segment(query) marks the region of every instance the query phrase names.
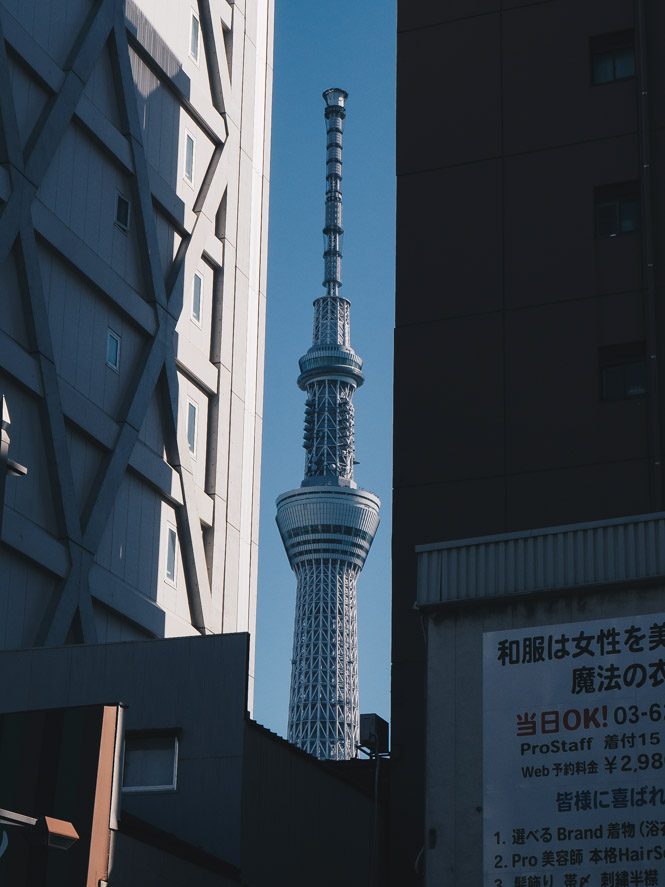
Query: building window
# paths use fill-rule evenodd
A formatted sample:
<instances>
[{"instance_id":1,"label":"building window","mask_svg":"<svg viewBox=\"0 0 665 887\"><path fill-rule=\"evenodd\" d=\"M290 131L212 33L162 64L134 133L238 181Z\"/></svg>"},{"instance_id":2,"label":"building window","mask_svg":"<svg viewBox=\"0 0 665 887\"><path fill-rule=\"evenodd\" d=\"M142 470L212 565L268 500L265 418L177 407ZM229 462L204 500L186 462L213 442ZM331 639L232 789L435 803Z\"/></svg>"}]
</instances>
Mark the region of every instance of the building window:
<instances>
[{"instance_id":1,"label":"building window","mask_svg":"<svg viewBox=\"0 0 665 887\"><path fill-rule=\"evenodd\" d=\"M116 204L115 223L119 228L125 232L129 230L130 214L130 204L128 199L118 192L116 192Z\"/></svg>"},{"instance_id":2,"label":"building window","mask_svg":"<svg viewBox=\"0 0 665 887\"><path fill-rule=\"evenodd\" d=\"M177 550L177 533L174 527L169 526L167 530L167 542L166 565L166 579L175 584L176 578Z\"/></svg>"},{"instance_id":3,"label":"building window","mask_svg":"<svg viewBox=\"0 0 665 887\"><path fill-rule=\"evenodd\" d=\"M200 325L203 288L203 277L197 272L195 272L193 281L192 294L192 318L196 323Z\"/></svg>"},{"instance_id":4,"label":"building window","mask_svg":"<svg viewBox=\"0 0 665 887\"><path fill-rule=\"evenodd\" d=\"M168 791L175 791L177 783L178 741L176 734L172 732L156 732L126 733L124 747L123 792Z\"/></svg>"},{"instance_id":5,"label":"building window","mask_svg":"<svg viewBox=\"0 0 665 887\"><path fill-rule=\"evenodd\" d=\"M637 232L639 228L640 203L638 182L629 182L595 188L595 215L596 237L601 238L610 237Z\"/></svg>"},{"instance_id":6,"label":"building window","mask_svg":"<svg viewBox=\"0 0 665 887\"><path fill-rule=\"evenodd\" d=\"M590 48L593 84L604 84L631 78L635 76L634 34L632 30L591 37Z\"/></svg>"},{"instance_id":7,"label":"building window","mask_svg":"<svg viewBox=\"0 0 665 887\"><path fill-rule=\"evenodd\" d=\"M195 140L191 134L187 132L185 139L185 153L184 176L188 182L193 183L194 175Z\"/></svg>"},{"instance_id":8,"label":"building window","mask_svg":"<svg viewBox=\"0 0 665 887\"><path fill-rule=\"evenodd\" d=\"M190 48L189 53L191 58L198 64L199 60L200 32L200 22L197 14L192 9L191 13L190 36Z\"/></svg>"},{"instance_id":9,"label":"building window","mask_svg":"<svg viewBox=\"0 0 665 887\"><path fill-rule=\"evenodd\" d=\"M600 395L602 401L616 401L644 397L646 393L646 373L645 346L644 342L638 342L611 346L599 349L600 375Z\"/></svg>"},{"instance_id":10,"label":"building window","mask_svg":"<svg viewBox=\"0 0 665 887\"><path fill-rule=\"evenodd\" d=\"M188 401L187 420L187 440L190 453L195 457L196 449L197 423L197 415L198 409L196 404L192 400Z\"/></svg>"},{"instance_id":11,"label":"building window","mask_svg":"<svg viewBox=\"0 0 665 887\"><path fill-rule=\"evenodd\" d=\"M119 371L120 349L120 343L121 339L120 335L116 333L109 328L107 336L107 351L106 362L107 366L116 371Z\"/></svg>"}]
</instances>

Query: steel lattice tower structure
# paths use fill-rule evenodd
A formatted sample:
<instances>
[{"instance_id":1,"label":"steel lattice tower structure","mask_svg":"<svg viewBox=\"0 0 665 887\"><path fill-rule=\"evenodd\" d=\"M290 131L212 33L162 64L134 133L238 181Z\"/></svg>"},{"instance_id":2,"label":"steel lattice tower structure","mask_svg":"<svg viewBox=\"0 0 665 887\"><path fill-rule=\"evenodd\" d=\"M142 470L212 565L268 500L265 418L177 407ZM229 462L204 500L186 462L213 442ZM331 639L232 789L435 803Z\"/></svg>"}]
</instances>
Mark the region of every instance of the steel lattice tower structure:
<instances>
[{"instance_id":1,"label":"steel lattice tower structure","mask_svg":"<svg viewBox=\"0 0 665 887\"><path fill-rule=\"evenodd\" d=\"M314 301L313 345L300 360L299 387L306 392L304 447L306 451L305 476L300 487L277 498L277 523L291 566L297 578L297 592L288 729L288 740L320 759L346 759L356 756L359 726L356 583L379 524L379 497L358 488L353 478L354 454L354 420L353 393L363 383L362 362L350 346L350 302L338 294L341 286L342 197L341 192L343 126L347 93L339 88L324 91L327 138L324 276L325 295Z\"/></svg>"}]
</instances>

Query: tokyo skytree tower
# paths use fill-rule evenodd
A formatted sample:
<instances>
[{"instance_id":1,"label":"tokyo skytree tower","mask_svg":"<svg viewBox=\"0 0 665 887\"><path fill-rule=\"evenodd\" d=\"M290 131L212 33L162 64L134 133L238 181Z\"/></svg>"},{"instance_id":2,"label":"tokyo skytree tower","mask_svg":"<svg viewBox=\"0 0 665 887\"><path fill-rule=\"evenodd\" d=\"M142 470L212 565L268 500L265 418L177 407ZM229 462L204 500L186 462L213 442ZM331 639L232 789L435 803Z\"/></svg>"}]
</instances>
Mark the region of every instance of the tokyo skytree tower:
<instances>
[{"instance_id":1,"label":"tokyo skytree tower","mask_svg":"<svg viewBox=\"0 0 665 887\"><path fill-rule=\"evenodd\" d=\"M300 487L278 496L276 519L289 561L297 579L296 606L288 728L288 740L318 758L340 760L355 757L359 734L358 665L356 583L378 527L380 500L373 494L358 488L354 480L354 420L353 393L363 383L362 362L350 346L350 301L340 296L341 279L342 199L342 137L347 93L339 88L324 91L327 137L324 275L325 294L314 301L313 343L299 362L298 386L306 393L304 431L305 475Z\"/></svg>"}]
</instances>

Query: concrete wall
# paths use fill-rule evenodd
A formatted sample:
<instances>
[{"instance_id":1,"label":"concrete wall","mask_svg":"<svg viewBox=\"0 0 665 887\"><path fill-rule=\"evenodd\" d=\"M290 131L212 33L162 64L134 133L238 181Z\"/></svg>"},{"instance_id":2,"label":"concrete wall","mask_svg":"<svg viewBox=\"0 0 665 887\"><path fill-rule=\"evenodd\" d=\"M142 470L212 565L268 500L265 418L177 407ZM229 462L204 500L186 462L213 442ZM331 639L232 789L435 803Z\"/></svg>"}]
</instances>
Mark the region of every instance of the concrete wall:
<instances>
[{"instance_id":1,"label":"concrete wall","mask_svg":"<svg viewBox=\"0 0 665 887\"><path fill-rule=\"evenodd\" d=\"M184 884L195 884L199 887L231 887L240 883L238 878L220 872L204 863L185 858L168 847L168 837L165 838L164 846L155 847L143 840L121 833L117 833L113 844L112 857L113 861L108 880L109 887L129 887L133 885L144 887L180 887Z\"/></svg>"},{"instance_id":2,"label":"concrete wall","mask_svg":"<svg viewBox=\"0 0 665 887\"><path fill-rule=\"evenodd\" d=\"M481 884L483 877L483 632L567 623L574 623L583 629L585 621L663 612L664 585L654 587L638 587L628 590L599 589L595 592L531 596L527 599L460 607L452 604L427 620L427 712L426 735L425 882L429 887L456 887L461 884ZM434 848L429 840L430 830L434 830Z\"/></svg>"},{"instance_id":3,"label":"concrete wall","mask_svg":"<svg viewBox=\"0 0 665 887\"><path fill-rule=\"evenodd\" d=\"M236 866L240 864L242 765L249 639L246 634L216 636L9 651L0 651L0 668L4 676L0 711L14 711L82 705L113 701L126 703L125 730L178 730L178 775L176 791L123 793L121 800L122 809L155 827Z\"/></svg>"},{"instance_id":4,"label":"concrete wall","mask_svg":"<svg viewBox=\"0 0 665 887\"><path fill-rule=\"evenodd\" d=\"M322 887L335 887L340 884L361 887L378 885L383 836L383 805L373 799L372 792L361 791L352 784L352 780L336 774L333 769L256 725L248 722L246 731L243 780L242 878L249 887L258 887L265 884L287 884L293 887L309 887L313 882Z\"/></svg>"}]
</instances>

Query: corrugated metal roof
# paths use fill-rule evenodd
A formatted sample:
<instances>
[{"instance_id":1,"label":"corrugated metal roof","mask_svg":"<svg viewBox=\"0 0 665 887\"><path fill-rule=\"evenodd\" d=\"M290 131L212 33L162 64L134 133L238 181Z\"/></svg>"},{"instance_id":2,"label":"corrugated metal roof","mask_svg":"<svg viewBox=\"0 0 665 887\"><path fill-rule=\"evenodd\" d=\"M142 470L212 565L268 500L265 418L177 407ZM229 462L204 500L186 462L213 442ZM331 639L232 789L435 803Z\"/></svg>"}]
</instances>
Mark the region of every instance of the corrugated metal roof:
<instances>
[{"instance_id":1,"label":"corrugated metal roof","mask_svg":"<svg viewBox=\"0 0 665 887\"><path fill-rule=\"evenodd\" d=\"M665 577L665 512L611 520L540 529L417 547L418 559L417 605L424 606L449 601L461 601L566 588L570 588Z\"/></svg>"}]
</instances>

